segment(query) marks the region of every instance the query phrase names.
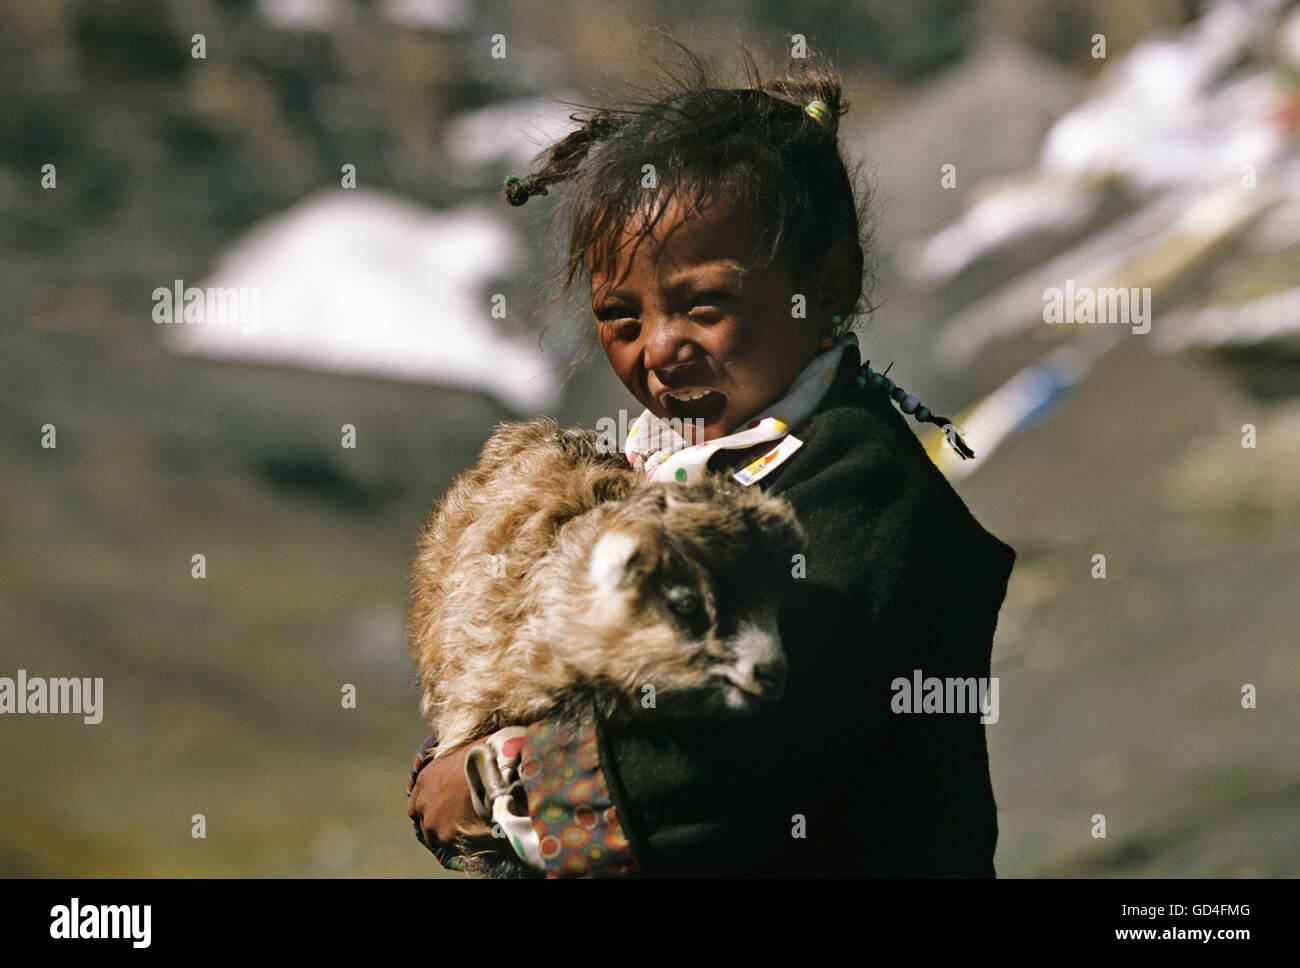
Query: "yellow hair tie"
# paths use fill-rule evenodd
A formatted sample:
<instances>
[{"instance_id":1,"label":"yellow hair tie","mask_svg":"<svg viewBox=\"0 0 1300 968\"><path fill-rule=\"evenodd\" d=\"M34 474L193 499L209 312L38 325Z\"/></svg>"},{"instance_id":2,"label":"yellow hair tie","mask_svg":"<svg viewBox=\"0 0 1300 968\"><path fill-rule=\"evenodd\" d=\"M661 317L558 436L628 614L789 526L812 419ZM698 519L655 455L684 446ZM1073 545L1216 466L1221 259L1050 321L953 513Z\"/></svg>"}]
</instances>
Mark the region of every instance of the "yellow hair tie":
<instances>
[{"instance_id":1,"label":"yellow hair tie","mask_svg":"<svg viewBox=\"0 0 1300 968\"><path fill-rule=\"evenodd\" d=\"M827 104L820 100L814 100L805 106L804 111L815 120L827 131L833 133L833 120L831 112Z\"/></svg>"}]
</instances>

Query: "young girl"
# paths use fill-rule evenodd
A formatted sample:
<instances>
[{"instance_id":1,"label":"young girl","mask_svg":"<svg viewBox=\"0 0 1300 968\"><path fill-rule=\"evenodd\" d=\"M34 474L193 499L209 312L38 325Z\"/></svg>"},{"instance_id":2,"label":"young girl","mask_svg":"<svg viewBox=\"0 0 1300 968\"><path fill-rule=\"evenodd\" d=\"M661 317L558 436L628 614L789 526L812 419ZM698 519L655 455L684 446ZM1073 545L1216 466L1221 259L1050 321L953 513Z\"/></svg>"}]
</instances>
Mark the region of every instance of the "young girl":
<instances>
[{"instance_id":1,"label":"young girl","mask_svg":"<svg viewBox=\"0 0 1300 968\"><path fill-rule=\"evenodd\" d=\"M495 795L498 819L520 858L544 875L992 875L997 824L979 708L937 709L898 701L917 678L987 682L994 629L1015 554L981 527L925 454L901 413L942 425L950 423L864 363L849 324L864 302L866 222L837 141L838 117L846 111L836 71L814 58L782 79L763 82L746 50L751 87L711 87L697 57L693 81L648 106L594 112L582 127L549 149L537 174L507 180L506 198L517 205L563 181L574 181L566 288L580 270L588 274L599 341L616 374L645 410L630 432L625 450L655 480L691 481L708 468L788 499L807 533L807 550L779 617L789 667L786 693L769 714L741 721L670 722L648 715L645 725L575 729L546 722L511 729L430 760L427 743L412 774L408 810L419 837L443 859L455 828ZM653 418L678 418L703 434L644 447L645 430Z\"/></svg>"}]
</instances>

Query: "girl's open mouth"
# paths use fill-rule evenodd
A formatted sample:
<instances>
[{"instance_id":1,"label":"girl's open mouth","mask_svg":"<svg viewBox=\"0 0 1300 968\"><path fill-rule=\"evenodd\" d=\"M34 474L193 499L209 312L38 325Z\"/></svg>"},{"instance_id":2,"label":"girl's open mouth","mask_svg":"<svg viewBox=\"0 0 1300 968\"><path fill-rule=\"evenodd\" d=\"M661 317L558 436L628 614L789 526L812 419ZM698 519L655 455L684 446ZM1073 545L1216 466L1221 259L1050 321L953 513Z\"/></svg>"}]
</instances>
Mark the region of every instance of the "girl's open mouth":
<instances>
[{"instance_id":1,"label":"girl's open mouth","mask_svg":"<svg viewBox=\"0 0 1300 968\"><path fill-rule=\"evenodd\" d=\"M699 419L709 422L720 416L726 408L727 397L719 392L702 388L694 388L664 393L661 397L669 416L684 419Z\"/></svg>"}]
</instances>

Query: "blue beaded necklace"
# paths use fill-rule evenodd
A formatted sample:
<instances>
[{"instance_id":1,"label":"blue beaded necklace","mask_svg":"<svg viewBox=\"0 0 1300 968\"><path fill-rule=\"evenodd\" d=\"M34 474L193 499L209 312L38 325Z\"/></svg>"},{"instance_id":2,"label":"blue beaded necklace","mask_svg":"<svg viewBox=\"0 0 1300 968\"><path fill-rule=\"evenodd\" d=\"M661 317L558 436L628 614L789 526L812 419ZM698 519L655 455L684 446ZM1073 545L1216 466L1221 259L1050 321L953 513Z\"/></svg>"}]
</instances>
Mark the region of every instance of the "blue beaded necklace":
<instances>
[{"instance_id":1,"label":"blue beaded necklace","mask_svg":"<svg viewBox=\"0 0 1300 968\"><path fill-rule=\"evenodd\" d=\"M856 378L856 383L860 388L869 385L883 389L899 406L903 413L912 415L917 421L931 423L940 427L963 460L975 457L974 453L957 432L953 421L949 418L933 414L929 408L920 404L919 398L914 394L908 392L886 375L892 364L882 373L873 371L868 360L862 365L862 371Z\"/></svg>"}]
</instances>

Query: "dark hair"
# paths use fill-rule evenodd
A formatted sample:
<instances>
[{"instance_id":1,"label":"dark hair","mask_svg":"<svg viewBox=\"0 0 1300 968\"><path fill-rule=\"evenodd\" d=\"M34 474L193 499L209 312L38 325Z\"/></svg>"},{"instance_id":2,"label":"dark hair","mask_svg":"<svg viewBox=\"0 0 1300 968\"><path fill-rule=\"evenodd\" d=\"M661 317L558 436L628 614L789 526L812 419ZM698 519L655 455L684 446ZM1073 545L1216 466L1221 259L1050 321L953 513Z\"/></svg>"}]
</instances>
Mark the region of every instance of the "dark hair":
<instances>
[{"instance_id":1,"label":"dark hair","mask_svg":"<svg viewBox=\"0 0 1300 968\"><path fill-rule=\"evenodd\" d=\"M838 71L820 54L791 59L785 75L765 81L748 47L741 43L749 84L744 87L720 87L702 60L674 38L668 38L689 61L681 73L658 61L670 84L654 101L631 101L613 108L560 102L587 112L569 116L582 125L536 157L540 167L527 177L510 176L500 195L513 205L522 205L533 195L549 195L548 186L567 181L574 184L556 213L568 220L568 256L555 281L557 291L550 303L564 295L580 273L590 282L592 267L610 277L618 265L620 246L615 242L639 213L654 212L627 241L637 246L651 235L671 200L685 201L689 210L720 199L732 200L758 216L764 229L743 269L762 269L782 260L794 280L806 278L836 241L847 236L863 255L863 281L856 304L832 330L836 338L849 330L854 316L873 310L867 295L876 278L868 210L871 192L845 164L837 139L839 117L847 111ZM823 121L803 109L812 101L824 102ZM646 163L654 165L654 187L642 187Z\"/></svg>"}]
</instances>

